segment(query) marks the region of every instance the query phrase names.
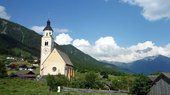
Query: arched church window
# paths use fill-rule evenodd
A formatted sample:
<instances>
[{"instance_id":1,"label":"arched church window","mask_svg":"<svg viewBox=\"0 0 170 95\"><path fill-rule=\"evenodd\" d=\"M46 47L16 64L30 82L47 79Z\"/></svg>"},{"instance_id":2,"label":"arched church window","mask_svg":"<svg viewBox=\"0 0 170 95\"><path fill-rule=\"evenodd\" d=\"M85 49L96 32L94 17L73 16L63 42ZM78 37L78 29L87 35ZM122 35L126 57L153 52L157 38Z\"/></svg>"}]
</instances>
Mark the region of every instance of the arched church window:
<instances>
[{"instance_id":1,"label":"arched church window","mask_svg":"<svg viewBox=\"0 0 170 95\"><path fill-rule=\"evenodd\" d=\"M55 72L57 69L58 68L54 67L51 69Z\"/></svg>"},{"instance_id":2,"label":"arched church window","mask_svg":"<svg viewBox=\"0 0 170 95\"><path fill-rule=\"evenodd\" d=\"M46 36L48 36L48 33L46 33Z\"/></svg>"},{"instance_id":3,"label":"arched church window","mask_svg":"<svg viewBox=\"0 0 170 95\"><path fill-rule=\"evenodd\" d=\"M46 46L48 46L48 42L46 40L45 45Z\"/></svg>"}]
</instances>

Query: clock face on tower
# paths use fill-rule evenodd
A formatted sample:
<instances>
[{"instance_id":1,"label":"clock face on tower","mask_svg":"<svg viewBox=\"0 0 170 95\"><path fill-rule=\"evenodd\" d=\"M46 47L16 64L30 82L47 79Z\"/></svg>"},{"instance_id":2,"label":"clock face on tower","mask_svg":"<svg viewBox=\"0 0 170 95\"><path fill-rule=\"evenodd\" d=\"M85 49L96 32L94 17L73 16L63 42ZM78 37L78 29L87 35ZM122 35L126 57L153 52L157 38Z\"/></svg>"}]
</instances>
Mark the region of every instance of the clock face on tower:
<instances>
[{"instance_id":1,"label":"clock face on tower","mask_svg":"<svg viewBox=\"0 0 170 95\"><path fill-rule=\"evenodd\" d=\"M43 51L44 54L46 54L50 51L49 50L48 48L44 48Z\"/></svg>"}]
</instances>

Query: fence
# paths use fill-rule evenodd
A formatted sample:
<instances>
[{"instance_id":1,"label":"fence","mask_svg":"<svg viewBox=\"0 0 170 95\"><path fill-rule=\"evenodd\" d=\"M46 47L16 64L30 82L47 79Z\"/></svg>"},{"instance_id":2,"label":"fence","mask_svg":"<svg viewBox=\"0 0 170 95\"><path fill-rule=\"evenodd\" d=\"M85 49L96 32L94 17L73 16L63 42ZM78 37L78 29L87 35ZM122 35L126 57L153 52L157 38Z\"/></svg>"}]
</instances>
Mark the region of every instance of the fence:
<instances>
[{"instance_id":1,"label":"fence","mask_svg":"<svg viewBox=\"0 0 170 95\"><path fill-rule=\"evenodd\" d=\"M87 93L128 93L128 91L121 90L117 91L111 90L102 90L98 89L100 90L91 89L87 89L73 88L63 87L63 89L62 90L66 92L74 92Z\"/></svg>"}]
</instances>

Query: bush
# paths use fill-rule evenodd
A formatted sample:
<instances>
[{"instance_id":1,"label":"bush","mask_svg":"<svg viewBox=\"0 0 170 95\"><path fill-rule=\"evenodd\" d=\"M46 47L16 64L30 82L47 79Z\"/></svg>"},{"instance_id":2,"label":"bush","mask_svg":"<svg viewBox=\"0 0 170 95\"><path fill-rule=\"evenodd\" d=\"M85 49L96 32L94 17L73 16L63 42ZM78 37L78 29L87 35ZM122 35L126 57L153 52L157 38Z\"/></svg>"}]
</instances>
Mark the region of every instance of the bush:
<instances>
[{"instance_id":1,"label":"bush","mask_svg":"<svg viewBox=\"0 0 170 95\"><path fill-rule=\"evenodd\" d=\"M69 82L69 80L63 75L59 75L61 74L55 76L53 75L48 75L46 79L48 87L49 87L49 91L57 91L58 87L59 86L63 87L61 86L67 86Z\"/></svg>"},{"instance_id":2,"label":"bush","mask_svg":"<svg viewBox=\"0 0 170 95\"><path fill-rule=\"evenodd\" d=\"M104 80L101 79L103 78L99 78L99 74L92 72L88 72L84 73L78 74L71 80L70 85L71 87L76 88L85 88L98 89L101 88L99 89L103 89L105 84Z\"/></svg>"},{"instance_id":3,"label":"bush","mask_svg":"<svg viewBox=\"0 0 170 95\"><path fill-rule=\"evenodd\" d=\"M108 77L108 73L103 71L103 72L100 73L100 76L101 74L103 78L108 79L109 75Z\"/></svg>"},{"instance_id":4,"label":"bush","mask_svg":"<svg viewBox=\"0 0 170 95\"><path fill-rule=\"evenodd\" d=\"M132 84L131 88L130 89L130 93L133 95L146 95L148 90L149 90L150 86L151 86L149 82L149 78L143 75L138 75Z\"/></svg>"},{"instance_id":5,"label":"bush","mask_svg":"<svg viewBox=\"0 0 170 95\"><path fill-rule=\"evenodd\" d=\"M85 83L86 81L85 86L87 88L95 88L96 86L96 81L97 77L98 77L96 73L93 72L89 72L85 74Z\"/></svg>"},{"instance_id":6,"label":"bush","mask_svg":"<svg viewBox=\"0 0 170 95\"><path fill-rule=\"evenodd\" d=\"M56 84L55 86L56 81L54 76L50 75L49 74L46 78L47 83L49 91L56 91L57 89Z\"/></svg>"},{"instance_id":7,"label":"bush","mask_svg":"<svg viewBox=\"0 0 170 95\"><path fill-rule=\"evenodd\" d=\"M74 88L85 88L85 78L84 74L77 74L71 81L70 86Z\"/></svg>"},{"instance_id":8,"label":"bush","mask_svg":"<svg viewBox=\"0 0 170 95\"><path fill-rule=\"evenodd\" d=\"M69 83L69 81L67 77L63 75L60 74L56 76L56 85L59 86L67 86Z\"/></svg>"}]
</instances>

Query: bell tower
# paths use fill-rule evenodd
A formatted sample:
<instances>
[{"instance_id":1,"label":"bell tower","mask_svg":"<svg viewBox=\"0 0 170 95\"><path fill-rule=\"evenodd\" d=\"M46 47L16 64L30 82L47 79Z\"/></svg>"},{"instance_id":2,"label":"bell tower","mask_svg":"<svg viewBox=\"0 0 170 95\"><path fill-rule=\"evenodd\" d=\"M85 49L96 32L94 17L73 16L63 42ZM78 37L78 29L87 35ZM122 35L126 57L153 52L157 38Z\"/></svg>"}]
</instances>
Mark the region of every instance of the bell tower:
<instances>
[{"instance_id":1,"label":"bell tower","mask_svg":"<svg viewBox=\"0 0 170 95\"><path fill-rule=\"evenodd\" d=\"M43 35L41 39L41 53L40 68L40 75L42 75L43 67L43 63L52 51L54 47L53 36L52 38L53 30L50 25L50 20L48 20L47 23L46 27L43 29Z\"/></svg>"}]
</instances>

